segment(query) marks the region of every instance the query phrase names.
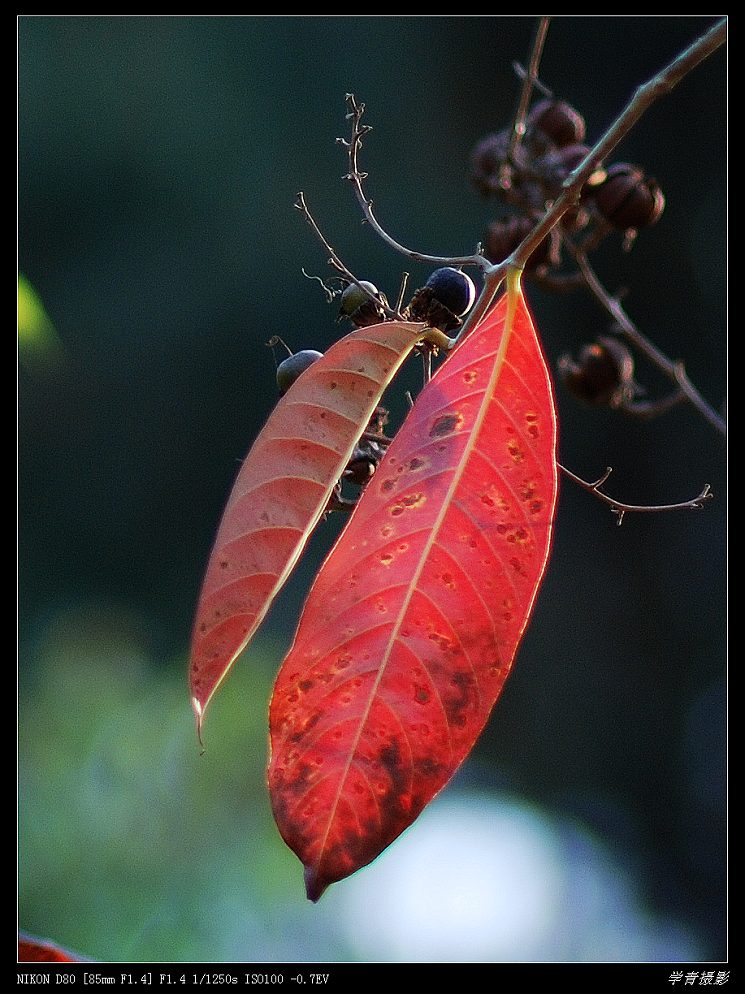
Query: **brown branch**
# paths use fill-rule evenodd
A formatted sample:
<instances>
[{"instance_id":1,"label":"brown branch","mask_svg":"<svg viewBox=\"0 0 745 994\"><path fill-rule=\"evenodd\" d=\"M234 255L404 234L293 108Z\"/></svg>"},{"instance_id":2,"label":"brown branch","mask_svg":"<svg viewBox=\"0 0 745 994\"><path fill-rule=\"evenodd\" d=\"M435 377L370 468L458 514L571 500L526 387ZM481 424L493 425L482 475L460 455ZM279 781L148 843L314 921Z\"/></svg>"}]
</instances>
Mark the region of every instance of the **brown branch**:
<instances>
[{"instance_id":1,"label":"brown branch","mask_svg":"<svg viewBox=\"0 0 745 994\"><path fill-rule=\"evenodd\" d=\"M690 500L673 504L659 505L634 505L619 501L609 496L600 489L611 475L612 468L608 467L603 475L597 481L589 482L584 480L559 463L558 468L573 481L608 505L613 513L617 515L617 525L621 526L625 513L655 513L682 510L702 509L713 496L709 484L705 485L700 494Z\"/></svg>"},{"instance_id":2,"label":"brown branch","mask_svg":"<svg viewBox=\"0 0 745 994\"><path fill-rule=\"evenodd\" d=\"M475 266L483 270L490 268L490 262L479 252L461 256L438 256L421 253L406 247L389 235L375 217L372 200L367 197L364 190L364 182L368 174L359 169L359 153L363 138L373 129L361 123L365 108L364 103L358 103L353 94L346 94L346 101L348 109L347 119L352 121L350 140L340 138L336 141L348 150L349 170L344 178L351 182L365 219L384 242L396 251L413 260L439 266L447 265L456 267L467 266Z\"/></svg>"},{"instance_id":3,"label":"brown branch","mask_svg":"<svg viewBox=\"0 0 745 994\"><path fill-rule=\"evenodd\" d=\"M480 298L466 319L459 333L460 338L479 322L490 306L509 269L524 269L530 256L558 223L567 211L578 203L581 189L597 167L623 139L648 109L659 99L668 93L695 67L724 43L726 36L726 19L722 19L703 35L689 45L681 54L646 83L638 87L630 101L587 155L563 183L563 190L533 230L505 260L488 268L484 273L484 287Z\"/></svg>"},{"instance_id":4,"label":"brown branch","mask_svg":"<svg viewBox=\"0 0 745 994\"><path fill-rule=\"evenodd\" d=\"M605 159L630 131L647 110L659 99L669 93L686 75L724 43L726 36L726 19L722 19L647 82L639 86L630 101L587 155L563 183L563 191L531 233L505 261L494 267L494 274L511 267L523 268L530 256L566 212L578 202L580 190L600 163Z\"/></svg>"},{"instance_id":5,"label":"brown branch","mask_svg":"<svg viewBox=\"0 0 745 994\"><path fill-rule=\"evenodd\" d=\"M620 333L643 355L675 384L688 402L722 435L726 435L726 422L706 401L688 378L683 362L679 360L671 360L639 330L629 317L616 297L612 296L599 280L583 251L576 251L575 256L577 264L589 289L615 321Z\"/></svg>"},{"instance_id":6,"label":"brown branch","mask_svg":"<svg viewBox=\"0 0 745 994\"><path fill-rule=\"evenodd\" d=\"M500 171L500 185L504 188L509 187L508 172L510 163L514 160L525 132L525 124L533 89L538 79L538 73L545 40L550 22L550 17L544 16L539 19L536 30L528 63L528 68L522 77L523 81L505 162Z\"/></svg>"},{"instance_id":7,"label":"brown branch","mask_svg":"<svg viewBox=\"0 0 745 994\"><path fill-rule=\"evenodd\" d=\"M666 413L687 400L686 395L679 388L667 396L654 401L646 401L629 399L621 403L618 409L624 413L642 420L652 420Z\"/></svg>"}]
</instances>

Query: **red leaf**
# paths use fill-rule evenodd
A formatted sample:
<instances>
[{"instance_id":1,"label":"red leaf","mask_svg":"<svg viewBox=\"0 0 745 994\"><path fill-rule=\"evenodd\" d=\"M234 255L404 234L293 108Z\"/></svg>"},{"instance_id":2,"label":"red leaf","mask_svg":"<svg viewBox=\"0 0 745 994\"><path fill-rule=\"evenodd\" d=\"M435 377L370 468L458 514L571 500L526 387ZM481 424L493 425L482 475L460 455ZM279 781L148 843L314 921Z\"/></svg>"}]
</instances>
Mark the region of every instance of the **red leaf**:
<instances>
[{"instance_id":1,"label":"red leaf","mask_svg":"<svg viewBox=\"0 0 745 994\"><path fill-rule=\"evenodd\" d=\"M73 954L46 939L40 939L24 933L18 932L18 962L81 962L81 957Z\"/></svg>"},{"instance_id":2,"label":"red leaf","mask_svg":"<svg viewBox=\"0 0 745 994\"><path fill-rule=\"evenodd\" d=\"M305 864L307 896L316 901L327 886L370 862L415 819L469 754L503 686L533 605L548 559L556 494L555 419L551 383L531 318L518 291L512 322L505 295L482 323L462 342L421 393L313 586L293 646L278 674L270 710L271 756L268 775L275 817L284 839Z\"/></svg>"},{"instance_id":3,"label":"red leaf","mask_svg":"<svg viewBox=\"0 0 745 994\"><path fill-rule=\"evenodd\" d=\"M298 378L277 404L241 467L226 507L206 571L193 628L190 676L192 702L200 727L207 704L259 626L274 599L294 567L308 539L324 511L331 494L384 391L421 334L422 324L390 322L356 330L337 342Z\"/></svg>"}]
</instances>

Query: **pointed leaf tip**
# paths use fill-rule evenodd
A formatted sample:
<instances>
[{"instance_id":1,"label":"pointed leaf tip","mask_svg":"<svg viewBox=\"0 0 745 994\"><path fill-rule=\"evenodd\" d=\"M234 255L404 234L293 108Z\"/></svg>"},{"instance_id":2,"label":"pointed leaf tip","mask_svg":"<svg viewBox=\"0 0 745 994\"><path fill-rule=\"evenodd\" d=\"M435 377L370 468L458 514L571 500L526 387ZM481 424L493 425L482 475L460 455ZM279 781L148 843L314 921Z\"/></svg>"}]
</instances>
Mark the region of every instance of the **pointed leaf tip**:
<instances>
[{"instance_id":1,"label":"pointed leaf tip","mask_svg":"<svg viewBox=\"0 0 745 994\"><path fill-rule=\"evenodd\" d=\"M316 867L306 866L304 870L304 877L307 899L314 903L318 901L329 885L330 881L326 881L319 878Z\"/></svg>"},{"instance_id":2,"label":"pointed leaf tip","mask_svg":"<svg viewBox=\"0 0 745 994\"><path fill-rule=\"evenodd\" d=\"M196 731L199 745L203 751L204 746L202 733L204 716L204 710L199 700L193 696L191 702L196 721Z\"/></svg>"}]
</instances>

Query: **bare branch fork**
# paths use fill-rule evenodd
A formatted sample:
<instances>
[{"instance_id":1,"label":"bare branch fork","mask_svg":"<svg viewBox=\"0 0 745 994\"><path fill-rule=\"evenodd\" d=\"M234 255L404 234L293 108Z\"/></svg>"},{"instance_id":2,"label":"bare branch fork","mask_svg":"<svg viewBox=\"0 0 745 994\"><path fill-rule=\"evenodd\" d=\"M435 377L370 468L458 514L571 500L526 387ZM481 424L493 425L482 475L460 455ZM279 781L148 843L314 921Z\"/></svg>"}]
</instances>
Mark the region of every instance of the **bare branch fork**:
<instances>
[{"instance_id":1,"label":"bare branch fork","mask_svg":"<svg viewBox=\"0 0 745 994\"><path fill-rule=\"evenodd\" d=\"M523 81L505 162L500 172L500 184L506 188L509 184L507 173L509 166L513 161L526 130L526 120L533 89L539 81L538 76L539 68L546 36L550 22L550 17L544 16L539 19L533 42L527 70L522 76Z\"/></svg>"}]
</instances>

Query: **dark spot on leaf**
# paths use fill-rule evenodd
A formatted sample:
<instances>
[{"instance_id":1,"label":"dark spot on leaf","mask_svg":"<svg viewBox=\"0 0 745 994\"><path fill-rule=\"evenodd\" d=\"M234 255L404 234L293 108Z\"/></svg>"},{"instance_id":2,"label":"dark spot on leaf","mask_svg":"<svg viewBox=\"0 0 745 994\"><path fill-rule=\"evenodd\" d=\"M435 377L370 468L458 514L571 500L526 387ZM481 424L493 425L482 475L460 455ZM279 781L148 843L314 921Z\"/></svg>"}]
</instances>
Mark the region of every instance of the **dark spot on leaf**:
<instances>
[{"instance_id":1,"label":"dark spot on leaf","mask_svg":"<svg viewBox=\"0 0 745 994\"><path fill-rule=\"evenodd\" d=\"M414 698L417 703L424 704L429 702L431 696L429 690L425 687L421 685L415 684L414 691Z\"/></svg>"},{"instance_id":2,"label":"dark spot on leaf","mask_svg":"<svg viewBox=\"0 0 745 994\"><path fill-rule=\"evenodd\" d=\"M535 500L530 503L529 507L531 514L537 514L542 510L544 505L543 501L539 500Z\"/></svg>"},{"instance_id":3,"label":"dark spot on leaf","mask_svg":"<svg viewBox=\"0 0 745 994\"><path fill-rule=\"evenodd\" d=\"M430 437L438 437L450 434L455 431L463 421L462 415L458 414L447 414L439 417L433 424L429 433Z\"/></svg>"},{"instance_id":4,"label":"dark spot on leaf","mask_svg":"<svg viewBox=\"0 0 745 994\"><path fill-rule=\"evenodd\" d=\"M510 564L515 571L522 576L525 576L526 574L524 567L522 563L517 557L510 558Z\"/></svg>"},{"instance_id":5,"label":"dark spot on leaf","mask_svg":"<svg viewBox=\"0 0 745 994\"><path fill-rule=\"evenodd\" d=\"M381 485L381 489L386 492L390 492L395 485L395 481L391 479L385 479Z\"/></svg>"},{"instance_id":6,"label":"dark spot on leaf","mask_svg":"<svg viewBox=\"0 0 745 994\"><path fill-rule=\"evenodd\" d=\"M305 692L309 691L314 685L314 681L305 679L299 682L298 687L300 691Z\"/></svg>"},{"instance_id":7,"label":"dark spot on leaf","mask_svg":"<svg viewBox=\"0 0 745 994\"><path fill-rule=\"evenodd\" d=\"M524 455L517 443L513 440L507 443L507 450L510 456L515 463L519 463L523 461Z\"/></svg>"},{"instance_id":8,"label":"dark spot on leaf","mask_svg":"<svg viewBox=\"0 0 745 994\"><path fill-rule=\"evenodd\" d=\"M429 757L425 757L417 761L416 766L420 774L427 778L433 778L440 775L441 765L437 763Z\"/></svg>"},{"instance_id":9,"label":"dark spot on leaf","mask_svg":"<svg viewBox=\"0 0 745 994\"><path fill-rule=\"evenodd\" d=\"M425 464L425 460L419 457L415 457L410 460L409 465L409 469L413 471L419 468Z\"/></svg>"}]
</instances>

